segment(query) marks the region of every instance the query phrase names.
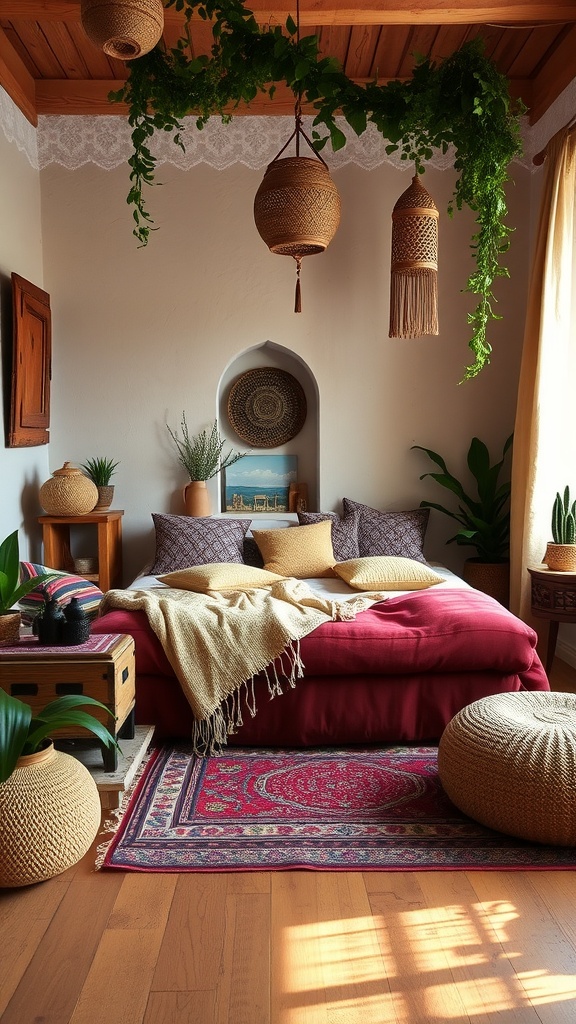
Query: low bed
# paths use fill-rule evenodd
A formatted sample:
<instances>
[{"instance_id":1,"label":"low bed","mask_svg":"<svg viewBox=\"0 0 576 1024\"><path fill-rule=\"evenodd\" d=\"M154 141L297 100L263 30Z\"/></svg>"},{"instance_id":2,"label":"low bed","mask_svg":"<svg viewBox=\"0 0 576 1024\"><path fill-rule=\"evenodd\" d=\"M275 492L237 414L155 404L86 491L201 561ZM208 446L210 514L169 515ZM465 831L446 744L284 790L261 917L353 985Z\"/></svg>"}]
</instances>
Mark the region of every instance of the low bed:
<instances>
[{"instance_id":1,"label":"low bed","mask_svg":"<svg viewBox=\"0 0 576 1024\"><path fill-rule=\"evenodd\" d=\"M332 571L298 577L312 594L336 607L369 594L369 605L349 619L329 618L300 638L296 646L302 668L299 677L289 682L294 660L283 655L274 659L266 672L257 673L239 693L238 704L242 723L226 738L229 744L256 746L314 746L437 741L449 720L464 706L489 694L525 690L549 690L549 682L536 651L537 633L492 598L470 587L447 569L433 567L440 579L424 589L402 589L390 581L384 592L375 586L353 587ZM155 517L157 548L152 571L134 581L128 591L107 594L104 613L92 625L92 633L128 633L134 638L136 653L136 722L155 725L156 738L190 737L195 723L192 709L174 669L170 647L160 640L145 609L121 606L127 596L174 591L174 578L166 575L189 567L200 552L185 545L175 559L172 535L168 559L162 549L166 522L187 517ZM420 549L409 553L411 565L429 570ZM372 564L371 556L359 554L357 559L340 559L338 564ZM332 535L335 555L351 553L338 541L335 530ZM246 562L245 524L240 539L240 559ZM204 561L221 562L203 543ZM301 539L305 535L291 528L281 532ZM202 523L187 523L186 529L197 533ZM379 556L380 562L394 561L395 554ZM275 560L265 558L267 570ZM398 560L406 558L406 546Z\"/></svg>"}]
</instances>

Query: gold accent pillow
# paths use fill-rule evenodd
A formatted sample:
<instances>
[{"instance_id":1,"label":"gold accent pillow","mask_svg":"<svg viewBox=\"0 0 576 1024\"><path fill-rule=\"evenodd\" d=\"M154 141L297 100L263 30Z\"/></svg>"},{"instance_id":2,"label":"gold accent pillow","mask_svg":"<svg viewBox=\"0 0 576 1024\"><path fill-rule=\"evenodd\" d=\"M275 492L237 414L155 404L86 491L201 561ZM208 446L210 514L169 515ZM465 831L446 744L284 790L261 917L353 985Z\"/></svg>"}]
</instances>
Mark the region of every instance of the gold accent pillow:
<instances>
[{"instance_id":1,"label":"gold accent pillow","mask_svg":"<svg viewBox=\"0 0 576 1024\"><path fill-rule=\"evenodd\" d=\"M159 580L172 588L187 590L200 593L211 591L238 590L243 591L255 588L265 588L284 577L260 568L237 563L210 563L179 570L158 576Z\"/></svg>"},{"instance_id":2,"label":"gold accent pillow","mask_svg":"<svg viewBox=\"0 0 576 1024\"><path fill-rule=\"evenodd\" d=\"M333 567L335 562L332 541L332 523L330 519L313 525L299 526L269 530L251 530L263 557L265 569L278 573L285 577L292 577L300 579L334 577Z\"/></svg>"},{"instance_id":3,"label":"gold accent pillow","mask_svg":"<svg viewBox=\"0 0 576 1024\"><path fill-rule=\"evenodd\" d=\"M335 573L351 587L358 590L403 590L407 591L424 589L444 581L444 577L435 572L426 565L418 561L398 556L368 556L337 563L334 567Z\"/></svg>"}]
</instances>

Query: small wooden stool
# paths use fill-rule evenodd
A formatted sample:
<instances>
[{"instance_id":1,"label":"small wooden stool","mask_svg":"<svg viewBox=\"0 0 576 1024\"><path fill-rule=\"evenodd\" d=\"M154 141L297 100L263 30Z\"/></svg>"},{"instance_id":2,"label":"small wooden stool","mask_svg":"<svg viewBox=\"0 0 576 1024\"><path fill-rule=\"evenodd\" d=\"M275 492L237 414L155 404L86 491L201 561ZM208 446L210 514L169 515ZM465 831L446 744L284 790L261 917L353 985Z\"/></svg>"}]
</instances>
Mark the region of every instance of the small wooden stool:
<instances>
[{"instance_id":1,"label":"small wooden stool","mask_svg":"<svg viewBox=\"0 0 576 1024\"><path fill-rule=\"evenodd\" d=\"M448 724L441 737L438 754L439 777L446 794L463 813L487 827L521 838L548 845L576 846L576 694L542 691L522 692L487 696L463 708Z\"/></svg>"}]
</instances>

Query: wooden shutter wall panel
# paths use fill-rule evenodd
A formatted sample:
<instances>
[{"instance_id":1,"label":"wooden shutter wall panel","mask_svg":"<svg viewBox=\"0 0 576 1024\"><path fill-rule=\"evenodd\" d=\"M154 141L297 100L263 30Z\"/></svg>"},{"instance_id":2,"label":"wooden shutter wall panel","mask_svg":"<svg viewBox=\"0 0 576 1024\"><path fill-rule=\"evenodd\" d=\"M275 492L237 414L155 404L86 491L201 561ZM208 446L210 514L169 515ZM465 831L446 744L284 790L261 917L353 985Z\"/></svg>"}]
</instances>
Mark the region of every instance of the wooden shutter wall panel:
<instances>
[{"instance_id":1,"label":"wooden shutter wall panel","mask_svg":"<svg viewBox=\"0 0 576 1024\"><path fill-rule=\"evenodd\" d=\"M49 443L51 356L51 320L50 297L46 292L16 274L12 274L13 318L13 347L10 422L8 447L29 447Z\"/></svg>"}]
</instances>

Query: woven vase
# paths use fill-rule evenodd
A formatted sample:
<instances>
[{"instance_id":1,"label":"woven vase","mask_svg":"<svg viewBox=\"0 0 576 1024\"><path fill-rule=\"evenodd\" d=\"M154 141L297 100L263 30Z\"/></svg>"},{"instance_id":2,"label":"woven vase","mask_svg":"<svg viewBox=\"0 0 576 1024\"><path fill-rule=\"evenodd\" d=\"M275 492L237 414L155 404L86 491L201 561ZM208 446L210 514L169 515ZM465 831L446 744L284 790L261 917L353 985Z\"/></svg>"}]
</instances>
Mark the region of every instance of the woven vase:
<instances>
[{"instance_id":1,"label":"woven vase","mask_svg":"<svg viewBox=\"0 0 576 1024\"><path fill-rule=\"evenodd\" d=\"M409 188L400 196L395 205L392 216L391 284L390 293L390 337L408 338L439 334L437 286L438 252L438 211L433 199L421 182L419 176L415 175Z\"/></svg>"},{"instance_id":2,"label":"woven vase","mask_svg":"<svg viewBox=\"0 0 576 1024\"><path fill-rule=\"evenodd\" d=\"M10 646L18 644L21 624L21 615L20 611L9 610L9 611L0 613L0 646Z\"/></svg>"},{"instance_id":3,"label":"woven vase","mask_svg":"<svg viewBox=\"0 0 576 1024\"><path fill-rule=\"evenodd\" d=\"M164 24L164 9L161 0L81 0L81 21L85 32L89 39L109 56L123 60L130 60L141 56L152 50L161 38Z\"/></svg>"},{"instance_id":4,"label":"woven vase","mask_svg":"<svg viewBox=\"0 0 576 1024\"><path fill-rule=\"evenodd\" d=\"M56 751L51 743L43 751L19 759L11 776L0 787L0 887L18 887L46 880L76 864L89 849L100 828L101 808L97 787L87 768L71 755Z\"/></svg>"},{"instance_id":5,"label":"woven vase","mask_svg":"<svg viewBox=\"0 0 576 1024\"><path fill-rule=\"evenodd\" d=\"M75 467L69 462L65 462L62 468L54 472L52 478L44 483L40 488L39 499L42 507L48 515L63 516L70 516L87 514L93 510L98 500L98 490L95 484L79 469Z\"/></svg>"}]
</instances>

